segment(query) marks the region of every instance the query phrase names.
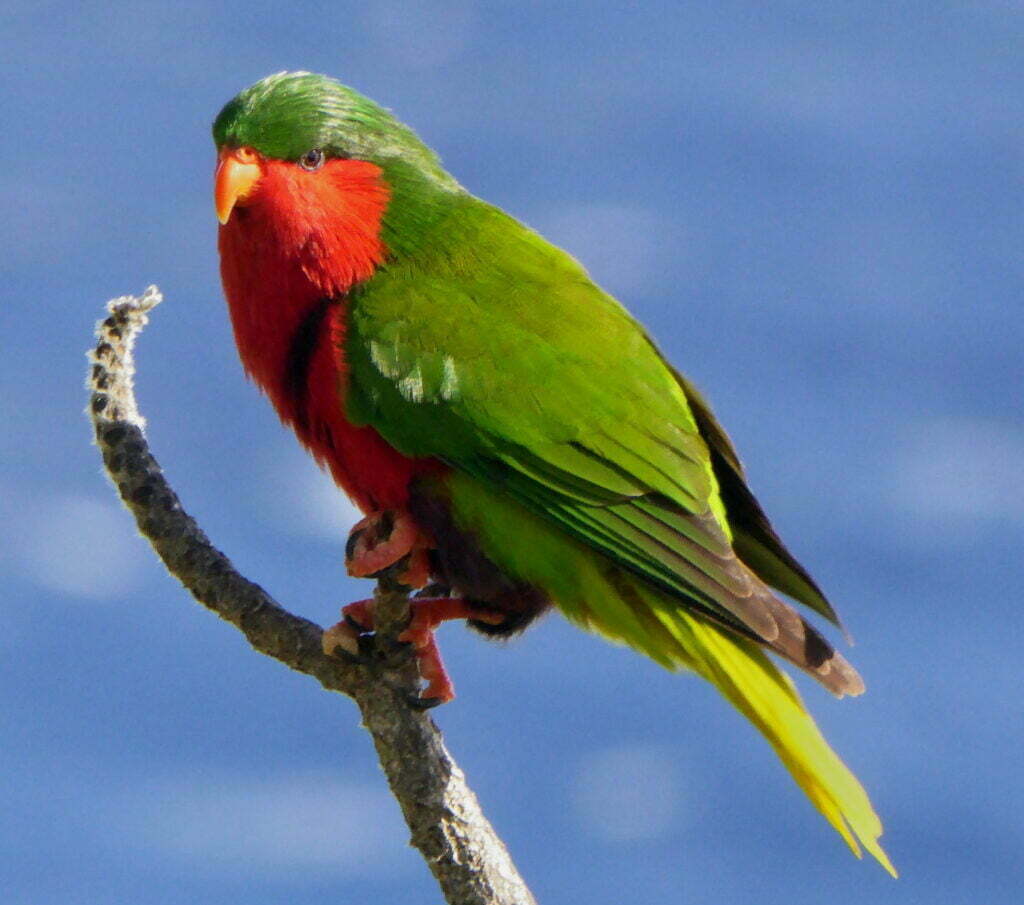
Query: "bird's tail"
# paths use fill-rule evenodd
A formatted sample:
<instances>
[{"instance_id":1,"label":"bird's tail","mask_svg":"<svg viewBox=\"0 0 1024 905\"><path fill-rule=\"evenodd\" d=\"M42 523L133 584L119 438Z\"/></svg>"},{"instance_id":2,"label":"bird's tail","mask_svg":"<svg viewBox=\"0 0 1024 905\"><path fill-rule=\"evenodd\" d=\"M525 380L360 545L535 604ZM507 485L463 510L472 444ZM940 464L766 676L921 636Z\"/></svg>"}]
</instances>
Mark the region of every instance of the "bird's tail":
<instances>
[{"instance_id":1,"label":"bird's tail","mask_svg":"<svg viewBox=\"0 0 1024 905\"><path fill-rule=\"evenodd\" d=\"M862 845L895 878L896 871L878 841L883 828L863 787L826 742L789 677L780 671L755 643L735 635L680 609L668 610L663 607L652 607L650 612L672 636L681 655L676 662L692 669L715 685L764 735L795 779L818 809L839 833L859 858Z\"/></svg>"}]
</instances>

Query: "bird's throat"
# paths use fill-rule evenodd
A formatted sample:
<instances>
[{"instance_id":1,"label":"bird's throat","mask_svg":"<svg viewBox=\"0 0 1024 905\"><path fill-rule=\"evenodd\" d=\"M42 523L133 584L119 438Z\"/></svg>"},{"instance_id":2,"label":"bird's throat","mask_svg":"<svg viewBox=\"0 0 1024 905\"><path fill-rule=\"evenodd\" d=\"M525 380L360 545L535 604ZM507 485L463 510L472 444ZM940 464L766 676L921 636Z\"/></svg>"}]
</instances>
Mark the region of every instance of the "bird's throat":
<instances>
[{"instance_id":1,"label":"bird's throat","mask_svg":"<svg viewBox=\"0 0 1024 905\"><path fill-rule=\"evenodd\" d=\"M259 192L235 209L219 235L222 279L239 353L247 373L267 393L283 421L291 426L317 459L328 466L336 480L364 510L404 506L409 480L418 467L388 446L372 428L351 426L344 415L348 376L344 352L347 295L353 287L370 278L385 258L379 227L390 196L376 166L358 161L332 161L319 174L307 174L290 164L268 161Z\"/></svg>"},{"instance_id":2,"label":"bird's throat","mask_svg":"<svg viewBox=\"0 0 1024 905\"><path fill-rule=\"evenodd\" d=\"M380 237L382 220L390 195L377 166L362 161L336 160L328 162L320 171L311 174L288 162L267 160L257 193L236 208L219 233L221 273L237 344L246 371L274 398L284 376L294 333L323 298L342 302L353 287L371 277L384 259L386 251Z\"/></svg>"}]
</instances>

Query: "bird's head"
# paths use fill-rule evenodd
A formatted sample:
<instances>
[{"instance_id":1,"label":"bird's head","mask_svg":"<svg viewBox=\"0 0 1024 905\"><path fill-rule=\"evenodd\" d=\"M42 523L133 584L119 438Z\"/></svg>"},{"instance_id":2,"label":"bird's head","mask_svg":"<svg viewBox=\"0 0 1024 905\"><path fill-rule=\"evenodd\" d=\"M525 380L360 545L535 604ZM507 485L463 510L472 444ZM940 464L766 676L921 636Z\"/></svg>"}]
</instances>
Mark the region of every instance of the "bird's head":
<instances>
[{"instance_id":1,"label":"bird's head","mask_svg":"<svg viewBox=\"0 0 1024 905\"><path fill-rule=\"evenodd\" d=\"M215 181L215 206L221 225L219 242L226 285L248 285L286 272L301 273L316 293L336 295L369 278L387 259L396 259L416 247L425 226L444 213L451 198L463 192L457 182L443 170L436 155L408 128L383 108L332 78L305 72L283 72L267 77L241 92L223 108L212 126L218 157Z\"/></svg>"},{"instance_id":2,"label":"bird's head","mask_svg":"<svg viewBox=\"0 0 1024 905\"><path fill-rule=\"evenodd\" d=\"M380 106L332 78L306 72L282 72L267 77L244 90L224 106L213 124L213 137L219 154L214 198L219 222L226 224L235 209L259 198L272 168L289 170L286 174L299 202L302 195L330 182L342 171L351 174L354 169L348 162L364 163L363 173L375 172L390 189L395 181L412 180L448 190L457 189L457 184L441 167L437 156L407 127Z\"/></svg>"}]
</instances>

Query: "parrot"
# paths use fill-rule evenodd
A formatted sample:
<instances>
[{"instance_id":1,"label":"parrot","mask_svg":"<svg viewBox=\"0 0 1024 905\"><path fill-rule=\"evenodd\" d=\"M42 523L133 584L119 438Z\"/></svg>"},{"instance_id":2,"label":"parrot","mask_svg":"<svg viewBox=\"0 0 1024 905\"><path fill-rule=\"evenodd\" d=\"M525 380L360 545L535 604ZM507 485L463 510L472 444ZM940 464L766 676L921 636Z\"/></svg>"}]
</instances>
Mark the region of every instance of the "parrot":
<instances>
[{"instance_id":1,"label":"parrot","mask_svg":"<svg viewBox=\"0 0 1024 905\"><path fill-rule=\"evenodd\" d=\"M865 790L824 739L792 681L769 654L802 669L837 697L862 694L865 685L852 665L781 594L843 629L835 611L813 579L784 545L751 490L732 442L695 385L669 363L647 331L569 255L514 218L466 191L415 133L384 108L333 78L303 71L274 73L240 92L223 107L212 126L217 155L214 190L221 278L237 349L246 373L268 397L281 419L364 515L348 536L344 557L349 575L388 576L413 591L408 628L398 637L413 649L424 685L418 702L426 708L455 695L433 635L444 620L462 619L488 638L509 638L552 608L580 627L641 652L669 670L689 670L708 681L760 731L806 794L859 858L862 846L896 876L879 840L883 828ZM373 630L373 600L346 605L341 623L323 634L328 654Z\"/></svg>"}]
</instances>

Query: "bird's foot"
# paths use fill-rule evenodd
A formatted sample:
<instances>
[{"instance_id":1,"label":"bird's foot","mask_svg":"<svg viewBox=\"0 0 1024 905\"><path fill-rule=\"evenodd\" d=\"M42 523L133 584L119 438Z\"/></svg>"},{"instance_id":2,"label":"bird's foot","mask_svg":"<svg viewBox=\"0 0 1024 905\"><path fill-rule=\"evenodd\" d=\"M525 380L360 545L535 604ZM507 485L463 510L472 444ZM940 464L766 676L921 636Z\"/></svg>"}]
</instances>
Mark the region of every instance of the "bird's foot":
<instances>
[{"instance_id":1,"label":"bird's foot","mask_svg":"<svg viewBox=\"0 0 1024 905\"><path fill-rule=\"evenodd\" d=\"M434 630L444 621L470 618L479 621L497 624L504 620L504 616L470 606L464 599L455 597L421 597L410 600L410 622L396 639L410 646L416 658L419 674L427 683L419 696L409 702L415 706L425 709L450 701L454 696L454 688L445 668L434 635ZM344 620L325 632L323 642L325 653L362 659L365 655L362 639L367 637L374 624L373 606L374 600L358 601L343 608Z\"/></svg>"},{"instance_id":2,"label":"bird's foot","mask_svg":"<svg viewBox=\"0 0 1024 905\"><path fill-rule=\"evenodd\" d=\"M344 612L351 607L360 607L364 605L372 605L373 600L365 600L351 604L342 611L343 620L324 630L321 641L322 649L326 655L337 657L351 663L361 665L370 665L374 663L373 634Z\"/></svg>"},{"instance_id":3,"label":"bird's foot","mask_svg":"<svg viewBox=\"0 0 1024 905\"><path fill-rule=\"evenodd\" d=\"M395 581L410 588L422 588L430 579L430 565L428 551L432 545L406 512L385 510L365 517L352 528L346 546L346 565L348 573L354 577L379 577L390 570Z\"/></svg>"}]
</instances>

